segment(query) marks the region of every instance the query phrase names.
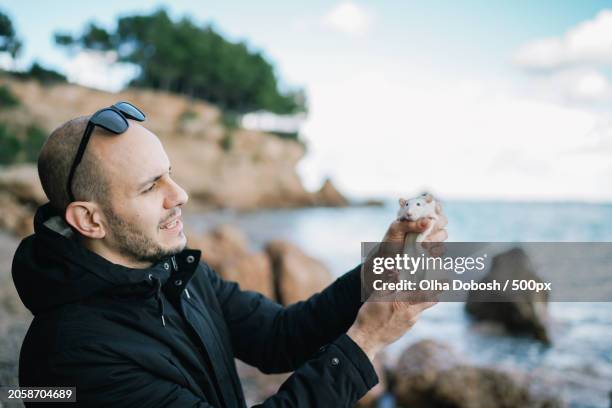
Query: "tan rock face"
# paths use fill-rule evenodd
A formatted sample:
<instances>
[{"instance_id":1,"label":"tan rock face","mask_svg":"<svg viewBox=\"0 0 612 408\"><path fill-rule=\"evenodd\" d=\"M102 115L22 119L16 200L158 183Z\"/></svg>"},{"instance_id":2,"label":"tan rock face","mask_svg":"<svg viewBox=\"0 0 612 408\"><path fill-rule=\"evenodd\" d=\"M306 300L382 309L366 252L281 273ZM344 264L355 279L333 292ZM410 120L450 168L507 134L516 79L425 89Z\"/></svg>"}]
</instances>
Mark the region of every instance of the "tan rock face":
<instances>
[{"instance_id":1,"label":"tan rock face","mask_svg":"<svg viewBox=\"0 0 612 408\"><path fill-rule=\"evenodd\" d=\"M148 116L144 125L156 134L163 143L173 166L174 179L190 194L191 199L188 205L194 208L225 208L246 209L292 207L319 205L346 205L346 200L329 182L317 193L311 193L305 190L296 171L296 166L306 152L304 146L298 142L279 138L269 134L241 129L229 131L221 123L222 112L217 108L203 101L194 101L181 96L151 90L131 89L115 94L67 84L61 84L43 87L34 81L14 81L0 78L0 84L7 84L23 105L11 110L10 114L0 112L0 121L25 126L35 123L50 132L65 121L79 116L91 114L102 107L110 105L120 100L130 101L142 109Z\"/></svg>"},{"instance_id":2,"label":"tan rock face","mask_svg":"<svg viewBox=\"0 0 612 408\"><path fill-rule=\"evenodd\" d=\"M266 254L260 253L249 254L242 257L235 261L230 261L222 264L219 273L224 279L238 282L242 290L250 290L258 292L271 299L274 299L274 292L272 270L270 260Z\"/></svg>"},{"instance_id":3,"label":"tan rock face","mask_svg":"<svg viewBox=\"0 0 612 408\"><path fill-rule=\"evenodd\" d=\"M25 206L17 201L12 195L0 190L0 229L8 231L19 237L24 237L31 234L33 231L33 212Z\"/></svg>"},{"instance_id":4,"label":"tan rock face","mask_svg":"<svg viewBox=\"0 0 612 408\"><path fill-rule=\"evenodd\" d=\"M35 165L17 165L19 166L4 167L0 168L0 229L7 230L19 237L24 237L33 233L33 216L35 208L39 205L47 201L43 190L39 180L37 171Z\"/></svg>"},{"instance_id":5,"label":"tan rock face","mask_svg":"<svg viewBox=\"0 0 612 408\"><path fill-rule=\"evenodd\" d=\"M332 183L330 179L326 179L323 185L320 189L315 195L315 200L318 205L332 206L339 207L346 206L349 204L347 199L342 195Z\"/></svg>"},{"instance_id":6,"label":"tan rock face","mask_svg":"<svg viewBox=\"0 0 612 408\"><path fill-rule=\"evenodd\" d=\"M202 250L202 258L224 279L240 283L241 289L256 291L274 300L274 292L271 262L267 255L263 252L253 253L248 252L248 243L246 235L238 228L228 225L221 225L202 237L194 234L188 234L188 241L189 247Z\"/></svg>"},{"instance_id":7,"label":"tan rock face","mask_svg":"<svg viewBox=\"0 0 612 408\"><path fill-rule=\"evenodd\" d=\"M206 261L214 270L221 270L223 263L234 262L248 254L248 241L246 235L239 229L230 225L221 225L205 235L198 236L197 234L187 233L188 242L188 246L202 251L202 259Z\"/></svg>"},{"instance_id":8,"label":"tan rock face","mask_svg":"<svg viewBox=\"0 0 612 408\"><path fill-rule=\"evenodd\" d=\"M271 260L277 294L277 300L284 305L288 305L306 299L312 294L320 291L329 285L332 281L332 277L330 273L321 262L304 254L298 247L288 242L279 240L268 242L266 250Z\"/></svg>"},{"instance_id":9,"label":"tan rock face","mask_svg":"<svg viewBox=\"0 0 612 408\"><path fill-rule=\"evenodd\" d=\"M41 205L48 201L46 196L42 188L35 165L29 164L24 164L13 166L0 168L0 190L10 194L18 201L24 203L31 203L37 205Z\"/></svg>"}]
</instances>

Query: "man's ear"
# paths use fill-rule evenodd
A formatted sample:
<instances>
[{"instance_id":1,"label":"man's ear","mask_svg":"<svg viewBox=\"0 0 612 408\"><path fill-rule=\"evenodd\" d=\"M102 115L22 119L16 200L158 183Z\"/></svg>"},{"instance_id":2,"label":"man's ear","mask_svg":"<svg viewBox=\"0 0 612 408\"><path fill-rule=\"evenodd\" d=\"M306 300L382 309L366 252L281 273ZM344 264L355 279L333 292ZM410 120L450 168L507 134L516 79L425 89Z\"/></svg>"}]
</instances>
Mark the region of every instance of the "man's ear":
<instances>
[{"instance_id":1,"label":"man's ear","mask_svg":"<svg viewBox=\"0 0 612 408\"><path fill-rule=\"evenodd\" d=\"M67 223L83 236L88 238L97 239L105 238L106 233L105 228L102 222L102 213L100 208L96 203L85 201L71 202L66 209L65 216Z\"/></svg>"}]
</instances>

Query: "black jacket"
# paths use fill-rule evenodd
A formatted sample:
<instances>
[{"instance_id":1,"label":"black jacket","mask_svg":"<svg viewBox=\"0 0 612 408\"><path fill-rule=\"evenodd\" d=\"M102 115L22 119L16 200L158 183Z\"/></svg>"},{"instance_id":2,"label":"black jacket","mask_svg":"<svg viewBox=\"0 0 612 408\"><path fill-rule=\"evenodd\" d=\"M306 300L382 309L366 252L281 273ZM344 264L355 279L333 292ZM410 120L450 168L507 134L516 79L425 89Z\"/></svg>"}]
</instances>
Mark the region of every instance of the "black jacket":
<instances>
[{"instance_id":1,"label":"black jacket","mask_svg":"<svg viewBox=\"0 0 612 408\"><path fill-rule=\"evenodd\" d=\"M13 261L13 278L21 299L34 315L20 353L19 380L21 386L76 386L77 405L109 407L245 407L245 402L234 361L235 357L269 374L296 370L275 395L263 402L263 407L352 407L378 380L368 357L345 333L354 320L361 304L359 266L346 274L326 289L307 300L285 308L255 292L241 290L236 283L223 280L205 263L200 261L200 251L188 249L147 269L132 269L109 262L68 237L70 229L59 230L63 224L48 204L39 208L35 217L35 233L21 242Z\"/></svg>"}]
</instances>

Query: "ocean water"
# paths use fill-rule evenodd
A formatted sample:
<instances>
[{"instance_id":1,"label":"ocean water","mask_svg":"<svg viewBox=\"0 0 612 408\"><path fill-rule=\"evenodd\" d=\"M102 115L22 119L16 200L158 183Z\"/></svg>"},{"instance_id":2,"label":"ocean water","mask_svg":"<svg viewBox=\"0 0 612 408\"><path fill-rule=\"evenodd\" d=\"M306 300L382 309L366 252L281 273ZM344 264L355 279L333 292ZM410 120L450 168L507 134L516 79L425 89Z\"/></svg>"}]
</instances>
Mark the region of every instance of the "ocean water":
<instances>
[{"instance_id":1,"label":"ocean water","mask_svg":"<svg viewBox=\"0 0 612 408\"><path fill-rule=\"evenodd\" d=\"M469 362L481 365L493 365L500 368L529 374L534 388L540 387L552 391L572 407L609 407L612 388L612 303L569 303L556 302L549 305L553 343L549 348L526 337L510 336L489 325L472 322L466 314L462 303L441 303L425 312L415 327L387 349L388 360L391 364L407 346L421 339L430 338L449 343ZM268 240L280 238L289 240L300 246L306 253L323 261L337 277L360 263L361 242L379 241L395 216L398 202L394 199L379 207L321 208L261 211L249 213L237 213L230 211L185 215L185 225L193 231L203 232L219 224L228 223L240 227L249 237L255 250L260 249ZM458 202L445 202L445 212L448 218L449 241L465 242L612 242L612 204L558 203Z\"/></svg>"}]
</instances>

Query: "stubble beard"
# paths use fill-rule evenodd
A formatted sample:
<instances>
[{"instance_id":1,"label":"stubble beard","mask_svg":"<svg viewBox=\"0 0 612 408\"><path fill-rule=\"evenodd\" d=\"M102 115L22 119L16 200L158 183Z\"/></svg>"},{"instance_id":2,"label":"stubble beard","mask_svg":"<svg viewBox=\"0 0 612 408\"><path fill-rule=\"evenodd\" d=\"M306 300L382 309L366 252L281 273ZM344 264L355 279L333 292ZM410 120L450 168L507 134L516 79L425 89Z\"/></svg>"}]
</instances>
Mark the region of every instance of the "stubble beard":
<instances>
[{"instance_id":1,"label":"stubble beard","mask_svg":"<svg viewBox=\"0 0 612 408\"><path fill-rule=\"evenodd\" d=\"M154 264L165 258L179 253L185 248L185 244L180 244L171 248L165 248L143 233L141 229L118 216L112 211L106 211L106 216L110 227L113 232L114 239L117 243L119 252L123 255L135 261L142 262L150 262Z\"/></svg>"}]
</instances>

